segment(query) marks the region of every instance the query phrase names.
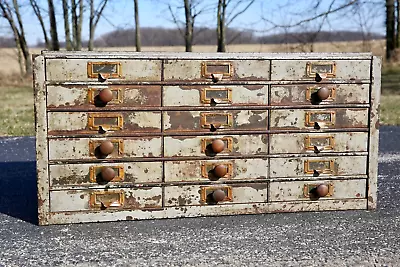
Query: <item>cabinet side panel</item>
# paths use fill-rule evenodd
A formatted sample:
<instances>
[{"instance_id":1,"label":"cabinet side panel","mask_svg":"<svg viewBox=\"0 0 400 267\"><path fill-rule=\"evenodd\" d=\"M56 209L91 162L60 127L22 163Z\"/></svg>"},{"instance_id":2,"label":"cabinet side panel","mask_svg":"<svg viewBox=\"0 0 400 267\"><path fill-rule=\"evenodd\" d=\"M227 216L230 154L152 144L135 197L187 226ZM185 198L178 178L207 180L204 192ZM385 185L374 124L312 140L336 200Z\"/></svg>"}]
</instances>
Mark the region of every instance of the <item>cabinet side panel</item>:
<instances>
[{"instance_id":1,"label":"cabinet side panel","mask_svg":"<svg viewBox=\"0 0 400 267\"><path fill-rule=\"evenodd\" d=\"M48 224L49 206L48 158L47 135L46 103L45 69L45 60L43 56L37 56L34 60L34 92L35 114L36 140L36 149L37 171L38 209L38 221L40 225L44 225Z\"/></svg>"},{"instance_id":2,"label":"cabinet side panel","mask_svg":"<svg viewBox=\"0 0 400 267\"><path fill-rule=\"evenodd\" d=\"M369 151L369 167L368 174L369 178L368 187L368 209L376 209L377 203L377 188L378 166L378 154L379 132L379 109L380 101L381 79L381 57L372 57L372 72L371 97L370 101L371 105L370 116L370 128Z\"/></svg>"}]
</instances>

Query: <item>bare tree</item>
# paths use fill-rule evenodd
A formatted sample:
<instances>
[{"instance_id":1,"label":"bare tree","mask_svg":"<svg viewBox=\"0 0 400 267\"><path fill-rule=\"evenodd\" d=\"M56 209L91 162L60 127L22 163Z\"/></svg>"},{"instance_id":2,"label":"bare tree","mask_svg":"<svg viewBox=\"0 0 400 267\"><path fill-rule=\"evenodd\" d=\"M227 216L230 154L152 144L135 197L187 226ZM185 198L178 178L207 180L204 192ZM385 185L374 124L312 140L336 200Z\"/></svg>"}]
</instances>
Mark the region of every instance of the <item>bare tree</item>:
<instances>
[{"instance_id":1,"label":"bare tree","mask_svg":"<svg viewBox=\"0 0 400 267\"><path fill-rule=\"evenodd\" d=\"M54 6L53 0L48 0L48 2L50 25L51 44L51 50L57 51L61 48L60 47L58 39L57 25Z\"/></svg>"},{"instance_id":2,"label":"bare tree","mask_svg":"<svg viewBox=\"0 0 400 267\"><path fill-rule=\"evenodd\" d=\"M139 17L139 13L138 0L134 0L134 9L135 27L135 37L136 51L141 51L141 39L140 30Z\"/></svg>"},{"instance_id":3,"label":"bare tree","mask_svg":"<svg viewBox=\"0 0 400 267\"><path fill-rule=\"evenodd\" d=\"M25 33L21 16L19 9L19 5L17 0L12 0L12 8L10 2L5 0L0 0L0 6L1 14L8 22L11 29L13 33L15 42L17 47L20 66L24 65L24 73L20 73L24 76L30 76L32 73L32 64L31 60L28 46L25 37Z\"/></svg>"},{"instance_id":4,"label":"bare tree","mask_svg":"<svg viewBox=\"0 0 400 267\"><path fill-rule=\"evenodd\" d=\"M75 1L77 0L71 0L71 4L72 22L72 40L73 48L76 52L77 51L81 50L82 46L82 31L83 17L84 5L83 0L78 0L78 2ZM78 4L79 6L79 13L78 10Z\"/></svg>"},{"instance_id":5,"label":"bare tree","mask_svg":"<svg viewBox=\"0 0 400 267\"><path fill-rule=\"evenodd\" d=\"M395 42L396 44L395 35L395 11L394 0L386 0L386 59L390 61L392 57L395 49Z\"/></svg>"},{"instance_id":6,"label":"bare tree","mask_svg":"<svg viewBox=\"0 0 400 267\"><path fill-rule=\"evenodd\" d=\"M89 35L88 50L91 51L94 49L94 36L95 30L104 10L107 4L108 0L102 0L99 4L97 8L95 10L94 4L94 0L89 0L90 9L89 26Z\"/></svg>"},{"instance_id":7,"label":"bare tree","mask_svg":"<svg viewBox=\"0 0 400 267\"><path fill-rule=\"evenodd\" d=\"M233 21L239 16L246 12L251 5L256 1L254 0L218 0L217 13L217 52L226 52L226 30ZM227 10L230 6L230 11ZM232 38L238 38L236 36Z\"/></svg>"},{"instance_id":8,"label":"bare tree","mask_svg":"<svg viewBox=\"0 0 400 267\"><path fill-rule=\"evenodd\" d=\"M70 29L69 16L68 0L62 0L63 11L64 29L65 35L66 49L67 51L71 51L72 49L72 45Z\"/></svg>"},{"instance_id":9,"label":"bare tree","mask_svg":"<svg viewBox=\"0 0 400 267\"><path fill-rule=\"evenodd\" d=\"M47 32L45 26L43 18L41 11L41 9L37 3L37 1L35 0L30 0L30 3L39 22L42 30L45 42L46 48L50 50L51 48Z\"/></svg>"}]
</instances>

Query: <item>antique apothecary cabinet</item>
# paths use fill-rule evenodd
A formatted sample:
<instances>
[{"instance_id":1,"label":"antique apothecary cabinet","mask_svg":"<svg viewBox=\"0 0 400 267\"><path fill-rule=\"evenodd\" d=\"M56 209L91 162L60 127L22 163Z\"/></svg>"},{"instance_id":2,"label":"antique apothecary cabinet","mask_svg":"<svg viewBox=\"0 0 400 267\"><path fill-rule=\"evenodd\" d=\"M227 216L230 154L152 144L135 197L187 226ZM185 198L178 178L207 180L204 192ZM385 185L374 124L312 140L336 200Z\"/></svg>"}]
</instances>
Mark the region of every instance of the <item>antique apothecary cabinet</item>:
<instances>
[{"instance_id":1,"label":"antique apothecary cabinet","mask_svg":"<svg viewBox=\"0 0 400 267\"><path fill-rule=\"evenodd\" d=\"M36 117L39 224L49 224L203 216L329 210L372 209L376 207L377 184L378 114L380 87L380 59L369 54L315 54L203 53L43 52L34 58L35 111Z\"/></svg>"}]
</instances>

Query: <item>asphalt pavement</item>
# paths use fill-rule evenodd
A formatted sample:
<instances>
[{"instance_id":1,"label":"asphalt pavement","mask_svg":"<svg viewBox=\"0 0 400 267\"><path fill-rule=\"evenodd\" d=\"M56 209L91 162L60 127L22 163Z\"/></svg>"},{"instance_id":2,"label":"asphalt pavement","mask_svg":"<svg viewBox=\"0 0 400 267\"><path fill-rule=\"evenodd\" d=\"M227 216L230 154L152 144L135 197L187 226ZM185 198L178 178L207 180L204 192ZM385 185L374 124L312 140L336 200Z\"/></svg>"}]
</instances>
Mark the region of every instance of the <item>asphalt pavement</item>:
<instances>
[{"instance_id":1,"label":"asphalt pavement","mask_svg":"<svg viewBox=\"0 0 400 267\"><path fill-rule=\"evenodd\" d=\"M378 207L377 211L341 211L274 214L152 220L45 226L37 226L36 199L35 143L34 137L8 138L0 138L0 266L197 266L392 266L400 266L400 127L387 127L380 128Z\"/></svg>"}]
</instances>

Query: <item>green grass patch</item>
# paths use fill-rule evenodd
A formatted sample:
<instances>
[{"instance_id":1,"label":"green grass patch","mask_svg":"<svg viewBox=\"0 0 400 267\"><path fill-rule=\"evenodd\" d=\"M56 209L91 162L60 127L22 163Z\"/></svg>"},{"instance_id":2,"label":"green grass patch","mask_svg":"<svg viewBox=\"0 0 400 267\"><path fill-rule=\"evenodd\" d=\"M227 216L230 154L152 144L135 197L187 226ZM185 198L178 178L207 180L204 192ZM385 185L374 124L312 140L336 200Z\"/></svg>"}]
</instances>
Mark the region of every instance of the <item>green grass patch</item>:
<instances>
[{"instance_id":1,"label":"green grass patch","mask_svg":"<svg viewBox=\"0 0 400 267\"><path fill-rule=\"evenodd\" d=\"M382 96L381 94L380 115L380 124L389 125L400 125L400 95L396 95L392 94L388 95L387 94L383 94Z\"/></svg>"},{"instance_id":2,"label":"green grass patch","mask_svg":"<svg viewBox=\"0 0 400 267\"><path fill-rule=\"evenodd\" d=\"M20 136L35 135L34 122L34 110L33 91L32 87L0 87L0 93L2 97L0 108L0 121L2 121L2 126L0 129L0 136Z\"/></svg>"}]
</instances>

